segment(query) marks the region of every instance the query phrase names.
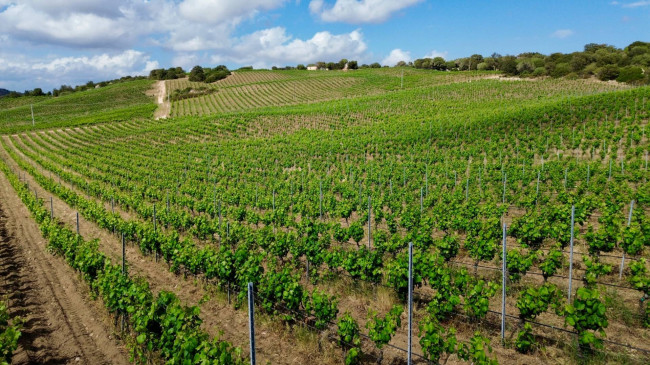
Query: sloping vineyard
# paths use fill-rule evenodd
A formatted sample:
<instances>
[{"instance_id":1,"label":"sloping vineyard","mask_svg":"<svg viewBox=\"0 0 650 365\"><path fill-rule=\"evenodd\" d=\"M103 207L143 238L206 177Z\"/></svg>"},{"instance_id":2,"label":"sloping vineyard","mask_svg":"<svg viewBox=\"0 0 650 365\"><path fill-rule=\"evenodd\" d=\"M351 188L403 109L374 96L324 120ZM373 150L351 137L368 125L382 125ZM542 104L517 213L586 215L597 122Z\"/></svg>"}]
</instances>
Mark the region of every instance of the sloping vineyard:
<instances>
[{"instance_id":1,"label":"sloping vineyard","mask_svg":"<svg viewBox=\"0 0 650 365\"><path fill-rule=\"evenodd\" d=\"M116 121L129 121L141 118L151 118L156 107L151 97L146 95L152 84L150 80L137 80L109 85L101 88L55 97L48 96L12 98L0 98L0 133L13 133L26 130L41 129Z\"/></svg>"},{"instance_id":2,"label":"sloping vineyard","mask_svg":"<svg viewBox=\"0 0 650 365\"><path fill-rule=\"evenodd\" d=\"M192 89L197 91L196 96L172 101L172 116L203 116L218 113L257 109L285 105L295 105L371 95L382 95L394 90L427 88L444 85L475 81L487 78L496 78L495 74L487 72L465 73L431 72L408 68L403 70L396 69L356 70L347 72L337 71L253 71L237 72L225 79L209 84L179 79L166 81L168 93L172 96L175 90ZM564 81L559 83L565 85L573 83L588 90L609 90L626 87L613 84L587 85L582 81L568 82ZM538 83L535 81L521 81L525 83ZM210 92L200 91L208 88Z\"/></svg>"},{"instance_id":3,"label":"sloping vineyard","mask_svg":"<svg viewBox=\"0 0 650 365\"><path fill-rule=\"evenodd\" d=\"M545 363L583 361L646 363L650 358L650 305L649 296L650 195L647 128L650 115L650 87L616 91L617 85L563 80L518 81L452 80L447 75L421 80L420 84L391 92L379 79L342 85L342 77L316 76L297 81L292 73L274 77L262 72L236 74L220 82L208 107L203 96L175 102L171 113L201 115L291 103L292 83L305 89L295 106L196 118L105 124L2 136L2 159L105 231L119 235L162 268L223 293L234 308L246 308L246 287L254 283L256 310L292 329L315 335L314 341L336 345L337 363L405 362L408 339L407 318L409 247L412 243L414 296L413 357L421 363L444 361ZM88 262L74 257L86 254L93 261L88 281L102 288L104 275L122 275L91 244L79 242L71 250L56 246L53 251L70 256L73 266ZM135 314L130 325L138 344L161 346L163 358L189 356L143 329ZM378 95L357 88L359 97L315 104L310 90L328 90L321 82L333 85L328 97L341 99L340 88L375 85ZM52 226L47 209L5 168L41 225ZM208 342L222 354L240 359L228 343ZM108 309L114 313L142 313L121 303ZM148 306L167 300L147 293ZM200 346L193 354L212 354L212 348ZM182 80L173 80L172 88L186 87ZM500 327L502 318L506 320L503 344ZM401 75L390 74L399 89ZM204 333L189 333L209 342Z\"/></svg>"}]
</instances>

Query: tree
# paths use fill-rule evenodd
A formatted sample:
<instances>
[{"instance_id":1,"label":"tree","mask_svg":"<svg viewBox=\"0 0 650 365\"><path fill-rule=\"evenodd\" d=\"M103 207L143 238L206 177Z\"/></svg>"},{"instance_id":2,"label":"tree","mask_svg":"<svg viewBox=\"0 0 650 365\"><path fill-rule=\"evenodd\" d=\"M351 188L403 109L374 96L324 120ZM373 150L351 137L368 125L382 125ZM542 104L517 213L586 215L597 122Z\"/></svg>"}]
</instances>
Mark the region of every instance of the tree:
<instances>
[{"instance_id":1,"label":"tree","mask_svg":"<svg viewBox=\"0 0 650 365\"><path fill-rule=\"evenodd\" d=\"M516 75L517 73L517 65L516 58L513 56L506 56L502 58L501 69L506 75Z\"/></svg>"},{"instance_id":2,"label":"tree","mask_svg":"<svg viewBox=\"0 0 650 365\"><path fill-rule=\"evenodd\" d=\"M479 54L473 54L469 59L469 65L468 65L470 70L476 70L479 63L483 62L483 56Z\"/></svg>"},{"instance_id":3,"label":"tree","mask_svg":"<svg viewBox=\"0 0 650 365\"><path fill-rule=\"evenodd\" d=\"M305 70L307 69L305 65L303 64L298 64L296 68L299 70Z\"/></svg>"},{"instance_id":4,"label":"tree","mask_svg":"<svg viewBox=\"0 0 650 365\"><path fill-rule=\"evenodd\" d=\"M351 61L348 61L348 69L358 69L358 65L357 61L353 60L349 60Z\"/></svg>"},{"instance_id":5,"label":"tree","mask_svg":"<svg viewBox=\"0 0 650 365\"><path fill-rule=\"evenodd\" d=\"M348 60L346 59L341 59L338 63L338 69L344 69L346 65L347 63L348 65Z\"/></svg>"},{"instance_id":6,"label":"tree","mask_svg":"<svg viewBox=\"0 0 650 365\"><path fill-rule=\"evenodd\" d=\"M28 93L32 96L41 96L45 95L42 90L41 88L35 88L32 92Z\"/></svg>"},{"instance_id":7,"label":"tree","mask_svg":"<svg viewBox=\"0 0 650 365\"><path fill-rule=\"evenodd\" d=\"M205 81L206 77L204 71L202 67L197 65L193 67L190 73L189 77L189 81L197 82L201 82Z\"/></svg>"},{"instance_id":8,"label":"tree","mask_svg":"<svg viewBox=\"0 0 650 365\"><path fill-rule=\"evenodd\" d=\"M381 65L377 62L375 62L369 65L371 66L368 67L373 68L381 68Z\"/></svg>"},{"instance_id":9,"label":"tree","mask_svg":"<svg viewBox=\"0 0 650 365\"><path fill-rule=\"evenodd\" d=\"M441 57L436 57L432 59L431 63L431 67L436 70L446 70L447 67L445 59Z\"/></svg>"},{"instance_id":10,"label":"tree","mask_svg":"<svg viewBox=\"0 0 650 365\"><path fill-rule=\"evenodd\" d=\"M405 67L407 65L405 61L400 61L396 63L395 66L396 67Z\"/></svg>"}]
</instances>

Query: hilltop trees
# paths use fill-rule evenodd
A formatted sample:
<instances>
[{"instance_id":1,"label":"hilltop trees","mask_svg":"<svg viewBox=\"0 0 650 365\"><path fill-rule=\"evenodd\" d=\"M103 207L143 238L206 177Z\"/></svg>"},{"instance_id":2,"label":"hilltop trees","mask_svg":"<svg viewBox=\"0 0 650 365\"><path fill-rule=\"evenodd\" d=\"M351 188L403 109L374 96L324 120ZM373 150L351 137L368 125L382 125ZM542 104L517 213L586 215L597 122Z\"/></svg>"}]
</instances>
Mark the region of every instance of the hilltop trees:
<instances>
[{"instance_id":1,"label":"hilltop trees","mask_svg":"<svg viewBox=\"0 0 650 365\"><path fill-rule=\"evenodd\" d=\"M185 71L180 67L174 67L176 68L162 69L154 69L150 71L149 78L156 80L169 80L174 79L181 78L185 76Z\"/></svg>"},{"instance_id":2,"label":"hilltop trees","mask_svg":"<svg viewBox=\"0 0 650 365\"><path fill-rule=\"evenodd\" d=\"M201 82L205 81L206 77L204 71L202 67L197 65L198 66L194 66L190 72L189 77L189 81L197 82Z\"/></svg>"}]
</instances>

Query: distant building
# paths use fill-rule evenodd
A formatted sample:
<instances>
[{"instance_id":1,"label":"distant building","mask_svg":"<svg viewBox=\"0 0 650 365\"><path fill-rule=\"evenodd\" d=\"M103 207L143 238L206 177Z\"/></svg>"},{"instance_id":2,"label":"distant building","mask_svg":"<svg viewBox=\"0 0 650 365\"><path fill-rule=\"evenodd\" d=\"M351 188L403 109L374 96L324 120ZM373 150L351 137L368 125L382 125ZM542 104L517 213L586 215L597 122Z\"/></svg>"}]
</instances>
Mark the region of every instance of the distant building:
<instances>
[{"instance_id":1,"label":"distant building","mask_svg":"<svg viewBox=\"0 0 650 365\"><path fill-rule=\"evenodd\" d=\"M307 68L307 70L312 71L318 70L318 67L315 65L308 65Z\"/></svg>"}]
</instances>

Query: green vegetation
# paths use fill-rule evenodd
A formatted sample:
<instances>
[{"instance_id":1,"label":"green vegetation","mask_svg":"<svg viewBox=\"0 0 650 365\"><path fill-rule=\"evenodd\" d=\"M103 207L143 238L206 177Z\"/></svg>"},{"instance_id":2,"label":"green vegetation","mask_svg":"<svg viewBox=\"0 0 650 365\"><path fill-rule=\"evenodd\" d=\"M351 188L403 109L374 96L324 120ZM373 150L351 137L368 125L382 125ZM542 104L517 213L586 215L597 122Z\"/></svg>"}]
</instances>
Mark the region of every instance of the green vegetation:
<instances>
[{"instance_id":1,"label":"green vegetation","mask_svg":"<svg viewBox=\"0 0 650 365\"><path fill-rule=\"evenodd\" d=\"M415 68L422 69L465 71L477 70L482 71L489 70L500 71L506 75L513 76L532 77L549 76L557 78L561 77L586 78L594 76L602 81L615 80L619 82L635 84L650 84L650 73L642 71L650 66L650 43L637 41L632 43L623 49L619 49L611 45L590 43L585 46L583 52L574 52L569 54L555 53L547 55L536 52L527 52L514 56L495 53L488 57L477 54L467 57L449 61L445 61L442 57L417 59L412 64Z\"/></svg>"},{"instance_id":2,"label":"green vegetation","mask_svg":"<svg viewBox=\"0 0 650 365\"><path fill-rule=\"evenodd\" d=\"M140 278L133 278L123 272L120 265L112 264L109 258L99 251L97 240L87 241L57 220L52 220L42 201L37 198L28 187L19 180L18 176L11 172L4 162L0 160L0 169L7 177L11 184L38 224L51 252L64 258L71 267L80 272L94 294L102 298L107 310L113 315L125 317L128 322L127 332L136 340L130 344L132 358L138 363L148 363L151 356L159 356L169 363L205 363L244 364L240 349L232 347L230 343L216 339L210 339L206 333L201 330L201 321L198 307L185 307L173 293L162 291L155 296L151 291L147 282ZM11 353L16 347L16 342L20 334L15 327L7 327L6 308L0 305L0 330L5 330L0 335L0 348L3 358L10 361Z\"/></svg>"},{"instance_id":3,"label":"green vegetation","mask_svg":"<svg viewBox=\"0 0 650 365\"><path fill-rule=\"evenodd\" d=\"M615 267L623 253L647 259L650 239L647 120L650 116L650 87L561 79L522 81L490 79L496 73L484 71L459 73L383 68L351 72L239 71L213 85L181 79L167 81L168 90L207 85L217 91L208 96L241 95L234 104L207 104L207 95L174 102L173 113L205 116L101 124L91 127L7 136L1 141L10 158L42 186L105 230L121 232L146 255L158 254L175 274L197 276L219 288L244 288L253 281L260 310L291 327L306 324L311 332L335 333L348 364L366 362L365 356L384 357L398 337L403 340L409 242L414 246L414 284L419 298L413 327L420 330L416 351L433 360L451 356L474 363L495 363L495 356L536 351L538 342L551 347L557 332L536 330L535 321L554 323L576 333L585 357L603 350L621 352L603 339L626 343L630 336L645 335L644 317L635 318L629 331L617 332L610 309L600 298L601 286L616 282L635 298L620 300L619 308L637 308L639 291L647 295L647 263L641 259L629 260L620 282ZM508 240L508 304L523 323L512 343L493 351L495 312L500 303L500 270L502 221L511 222ZM571 206L576 205L576 249L573 302L564 306L567 267ZM291 102L291 85L301 85L312 98ZM127 220L104 207L110 201L131 214ZM276 99L264 100L258 90L275 87ZM344 295L330 284L338 280L356 295ZM630 200L637 202L629 229L626 215ZM364 283L377 284L389 294L380 300L375 286ZM235 306L242 306L246 291L238 291ZM349 83L344 99L335 83ZM177 108L181 102L190 106L189 113ZM48 172L70 185L58 184ZM560 348L556 356L571 358ZM162 305L174 299L156 298ZM94 268L82 269L92 278ZM360 295L366 308L359 310Z\"/></svg>"},{"instance_id":4,"label":"green vegetation","mask_svg":"<svg viewBox=\"0 0 650 365\"><path fill-rule=\"evenodd\" d=\"M0 300L0 364L11 364L13 353L17 348L19 339L21 335L21 331L22 323L20 318L10 318L6 302Z\"/></svg>"},{"instance_id":5,"label":"green vegetation","mask_svg":"<svg viewBox=\"0 0 650 365\"><path fill-rule=\"evenodd\" d=\"M27 130L74 126L116 121L129 121L142 118L151 118L156 107L152 97L145 95L152 85L150 80L137 80L108 85L104 87L54 97L42 96L35 96L16 98L0 98L0 133L14 133ZM32 107L34 115L34 126L32 126Z\"/></svg>"}]
</instances>

